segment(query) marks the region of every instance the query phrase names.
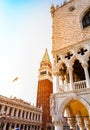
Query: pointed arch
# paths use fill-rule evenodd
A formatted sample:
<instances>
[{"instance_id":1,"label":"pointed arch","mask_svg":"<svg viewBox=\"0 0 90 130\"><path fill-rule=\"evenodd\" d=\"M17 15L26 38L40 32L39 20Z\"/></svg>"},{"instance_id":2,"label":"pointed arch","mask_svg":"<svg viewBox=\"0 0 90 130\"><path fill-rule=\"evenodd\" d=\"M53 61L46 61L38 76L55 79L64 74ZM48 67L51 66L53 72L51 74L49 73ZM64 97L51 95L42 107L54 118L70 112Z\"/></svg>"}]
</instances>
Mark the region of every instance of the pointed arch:
<instances>
[{"instance_id":1,"label":"pointed arch","mask_svg":"<svg viewBox=\"0 0 90 130\"><path fill-rule=\"evenodd\" d=\"M60 104L59 109L60 115L62 112L62 117L64 114L65 109L68 105L69 103L70 105L70 102L76 101L81 103L85 108L86 109L86 113L87 113L89 117L90 115L90 107L88 103L89 102L85 102L87 101L83 98L78 96L73 95L75 96L70 96L68 97Z\"/></svg>"},{"instance_id":2,"label":"pointed arch","mask_svg":"<svg viewBox=\"0 0 90 130\"><path fill-rule=\"evenodd\" d=\"M78 81L85 80L85 75L84 70L79 60L76 59L74 62L73 67L73 79L74 81Z\"/></svg>"}]
</instances>

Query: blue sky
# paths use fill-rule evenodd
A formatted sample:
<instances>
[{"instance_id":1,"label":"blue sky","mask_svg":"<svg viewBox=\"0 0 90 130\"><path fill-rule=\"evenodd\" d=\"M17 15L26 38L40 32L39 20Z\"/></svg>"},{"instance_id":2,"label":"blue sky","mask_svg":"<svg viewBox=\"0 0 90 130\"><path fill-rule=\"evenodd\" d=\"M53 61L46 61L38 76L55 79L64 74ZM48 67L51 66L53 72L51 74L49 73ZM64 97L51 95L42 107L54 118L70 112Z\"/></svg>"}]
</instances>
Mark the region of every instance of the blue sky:
<instances>
[{"instance_id":1,"label":"blue sky","mask_svg":"<svg viewBox=\"0 0 90 130\"><path fill-rule=\"evenodd\" d=\"M52 24L52 20L50 12L50 7L53 2L56 6L56 4L61 3L60 0L10 0L1 0L0 3L0 62L0 79L1 77L0 84L0 94L6 96L10 97L11 96L24 99L26 101L31 102L31 104L35 103L36 99L36 94L38 82L38 72L39 66L46 48L47 48L51 59L52 55L51 53L52 47L52 43L51 39L52 35L52 27L51 29ZM12 83L12 80L18 76L19 78L17 81Z\"/></svg>"}]
</instances>

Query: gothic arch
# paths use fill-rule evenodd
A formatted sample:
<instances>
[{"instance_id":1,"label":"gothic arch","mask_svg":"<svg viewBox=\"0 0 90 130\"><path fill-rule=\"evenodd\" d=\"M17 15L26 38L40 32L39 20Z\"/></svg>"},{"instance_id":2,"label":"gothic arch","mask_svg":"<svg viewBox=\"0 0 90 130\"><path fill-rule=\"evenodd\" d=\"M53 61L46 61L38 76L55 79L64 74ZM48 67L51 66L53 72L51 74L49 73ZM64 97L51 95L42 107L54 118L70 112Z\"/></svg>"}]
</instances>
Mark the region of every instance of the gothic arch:
<instances>
[{"instance_id":1,"label":"gothic arch","mask_svg":"<svg viewBox=\"0 0 90 130\"><path fill-rule=\"evenodd\" d=\"M85 80L85 76L83 67L82 66L81 62L78 62L80 61L76 59L74 62L73 67L73 80L76 81Z\"/></svg>"},{"instance_id":2,"label":"gothic arch","mask_svg":"<svg viewBox=\"0 0 90 130\"><path fill-rule=\"evenodd\" d=\"M76 60L76 56L74 55L71 60L70 59L69 65L73 65L75 60Z\"/></svg>"},{"instance_id":3,"label":"gothic arch","mask_svg":"<svg viewBox=\"0 0 90 130\"><path fill-rule=\"evenodd\" d=\"M73 96L75 95L71 96L70 96L67 98L60 104L59 111L62 116L63 117L65 109L68 105L69 103L74 101L75 100L81 103L85 108L88 114L89 117L90 115L90 107L88 103L89 102L85 102L87 101L83 98L78 96Z\"/></svg>"}]
</instances>

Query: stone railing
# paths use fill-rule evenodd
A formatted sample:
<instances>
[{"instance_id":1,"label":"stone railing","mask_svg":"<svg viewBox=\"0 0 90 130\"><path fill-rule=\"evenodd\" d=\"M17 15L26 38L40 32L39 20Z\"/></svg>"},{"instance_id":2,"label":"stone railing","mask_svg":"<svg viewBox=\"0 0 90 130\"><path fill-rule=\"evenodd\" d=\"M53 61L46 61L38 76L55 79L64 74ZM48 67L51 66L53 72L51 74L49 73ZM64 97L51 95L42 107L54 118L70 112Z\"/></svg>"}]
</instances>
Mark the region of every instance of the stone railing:
<instances>
[{"instance_id":1,"label":"stone railing","mask_svg":"<svg viewBox=\"0 0 90 130\"><path fill-rule=\"evenodd\" d=\"M84 80L82 81L74 82L74 90L82 90L87 88L86 84L86 80Z\"/></svg>"},{"instance_id":2,"label":"stone railing","mask_svg":"<svg viewBox=\"0 0 90 130\"><path fill-rule=\"evenodd\" d=\"M86 80L84 80L82 81L74 82L74 84L73 91L82 90L86 89L87 88L86 84ZM58 89L58 92L64 92L71 91L70 88L70 84L68 83L69 84L60 85Z\"/></svg>"}]
</instances>

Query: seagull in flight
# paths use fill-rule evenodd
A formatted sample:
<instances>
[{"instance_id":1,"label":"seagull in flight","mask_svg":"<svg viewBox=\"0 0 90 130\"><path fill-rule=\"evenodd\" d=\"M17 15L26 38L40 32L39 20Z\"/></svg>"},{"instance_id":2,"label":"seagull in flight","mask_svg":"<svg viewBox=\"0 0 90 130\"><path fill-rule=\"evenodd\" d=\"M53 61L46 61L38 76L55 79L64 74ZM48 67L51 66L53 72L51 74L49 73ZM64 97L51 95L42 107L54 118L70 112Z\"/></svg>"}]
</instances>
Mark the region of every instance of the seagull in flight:
<instances>
[{"instance_id":1,"label":"seagull in flight","mask_svg":"<svg viewBox=\"0 0 90 130\"><path fill-rule=\"evenodd\" d=\"M11 81L14 82L18 80L19 78L20 77L17 77Z\"/></svg>"}]
</instances>

